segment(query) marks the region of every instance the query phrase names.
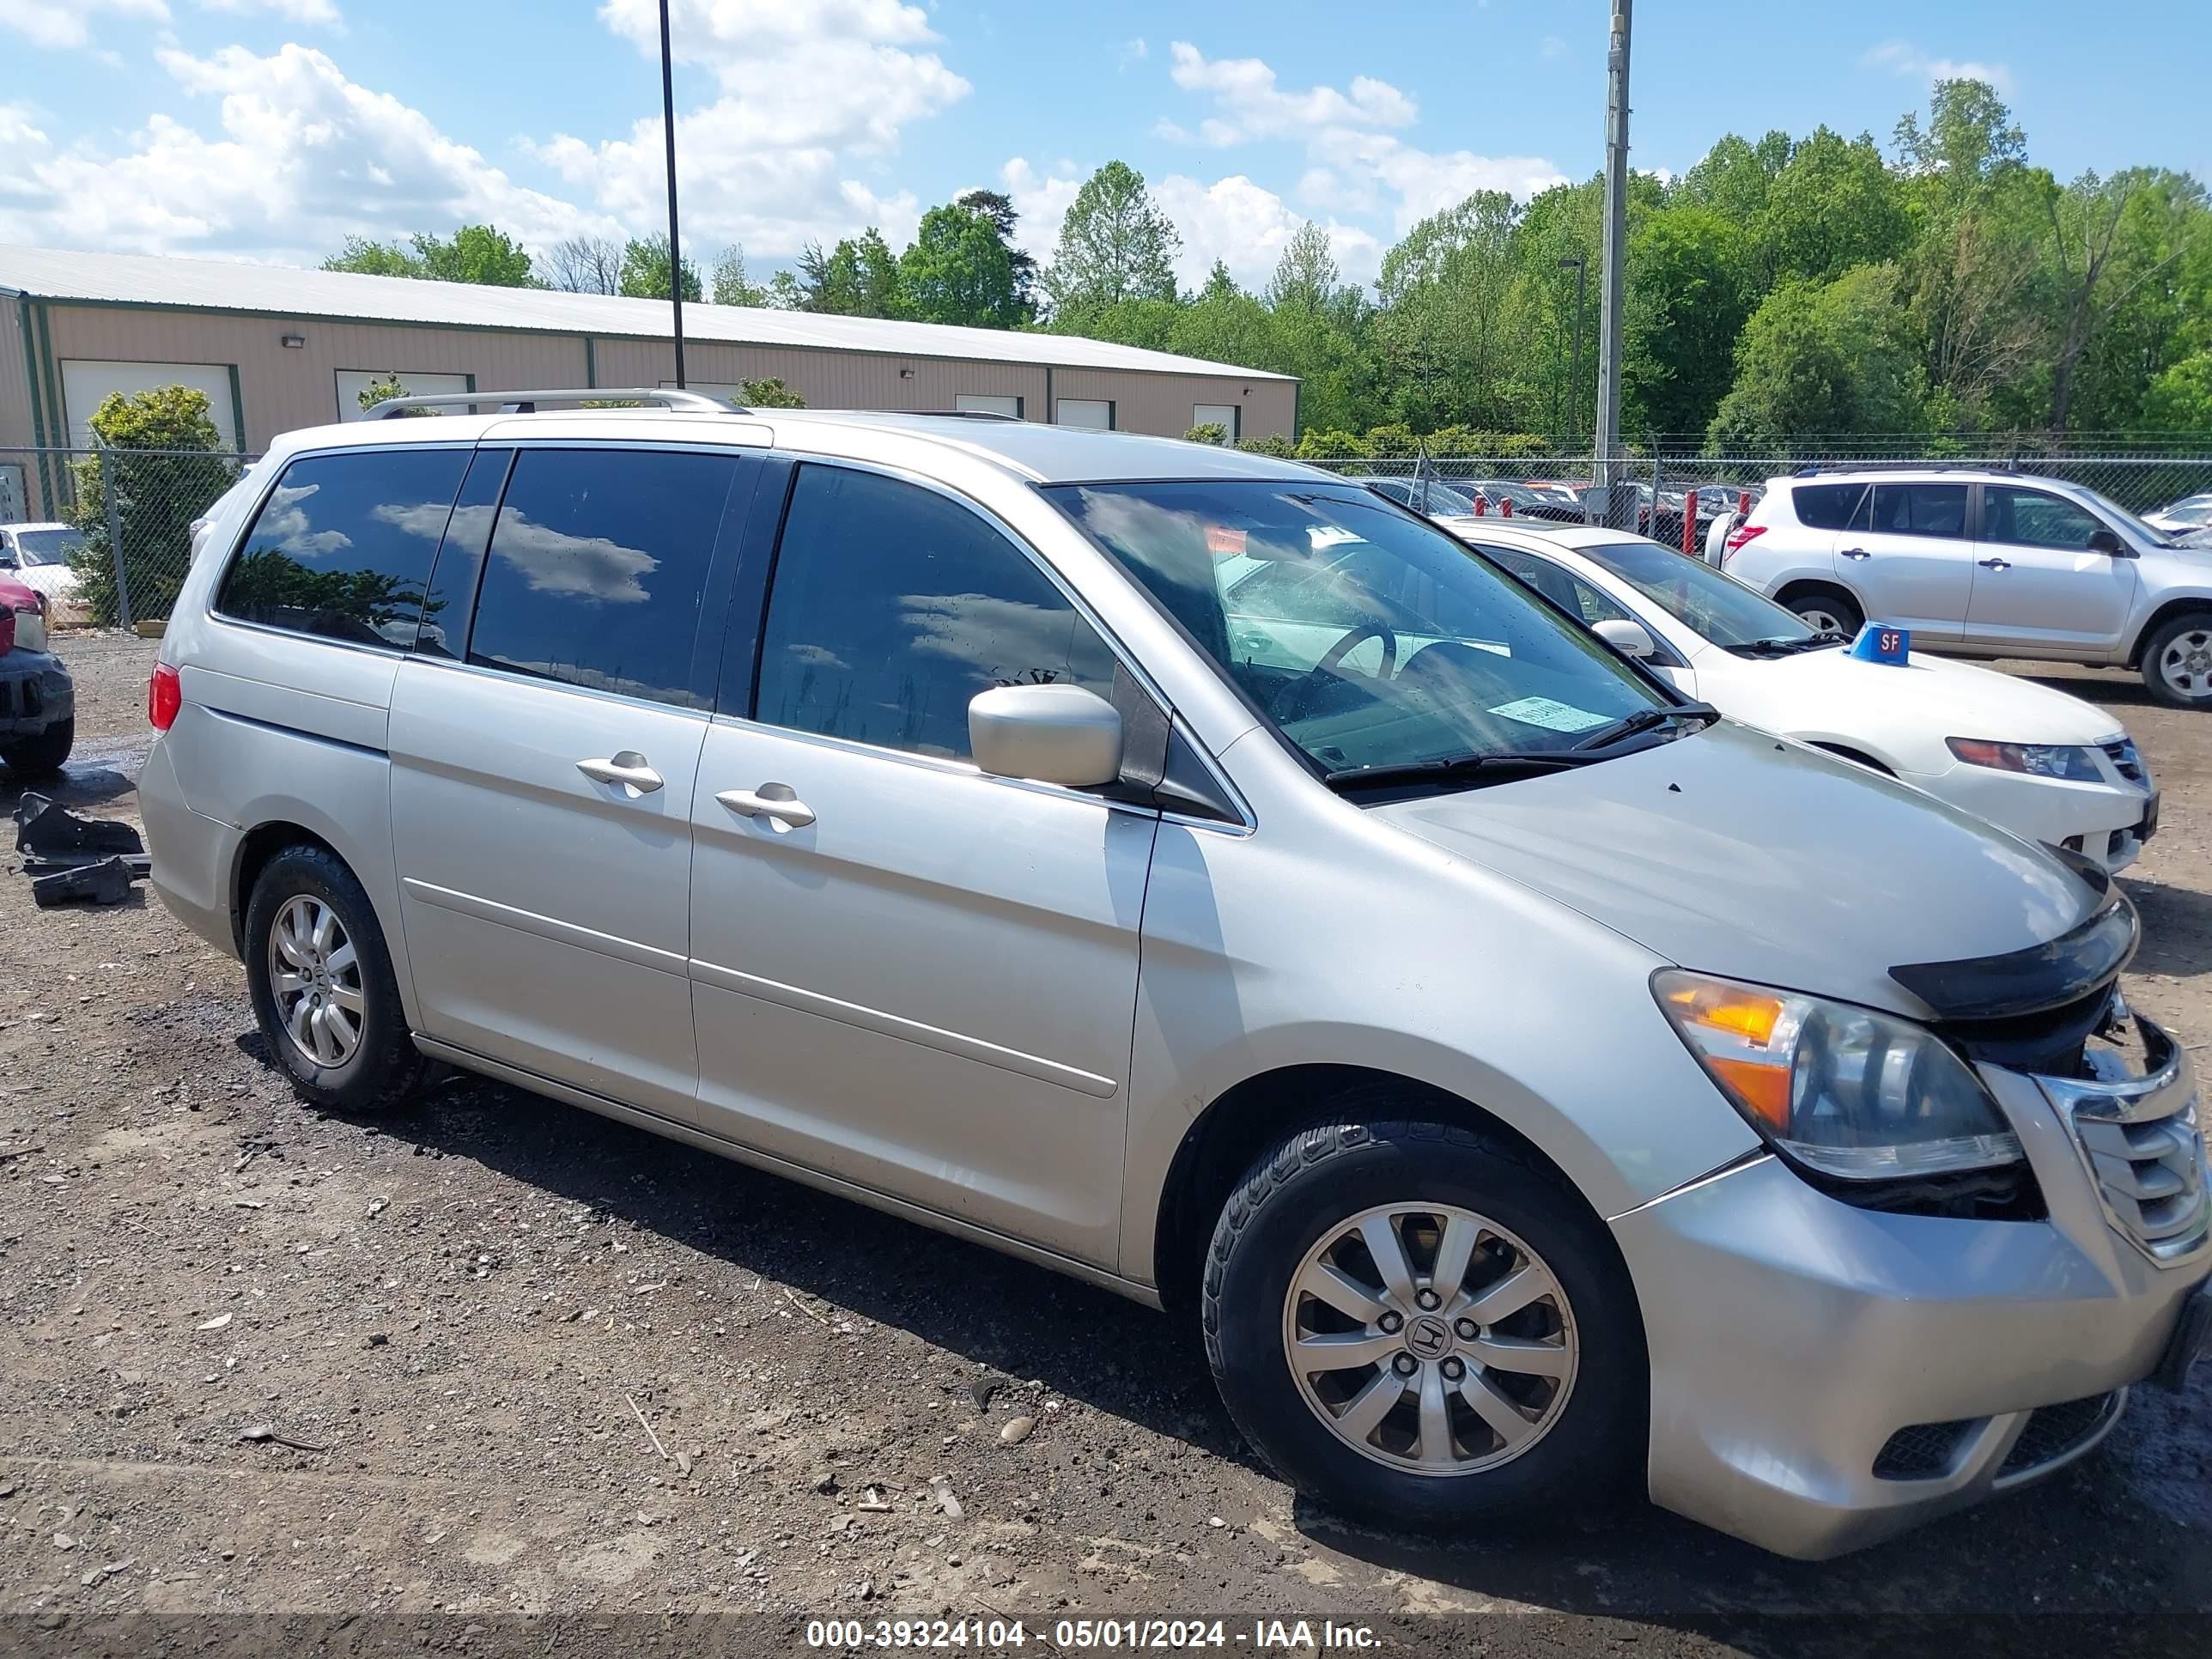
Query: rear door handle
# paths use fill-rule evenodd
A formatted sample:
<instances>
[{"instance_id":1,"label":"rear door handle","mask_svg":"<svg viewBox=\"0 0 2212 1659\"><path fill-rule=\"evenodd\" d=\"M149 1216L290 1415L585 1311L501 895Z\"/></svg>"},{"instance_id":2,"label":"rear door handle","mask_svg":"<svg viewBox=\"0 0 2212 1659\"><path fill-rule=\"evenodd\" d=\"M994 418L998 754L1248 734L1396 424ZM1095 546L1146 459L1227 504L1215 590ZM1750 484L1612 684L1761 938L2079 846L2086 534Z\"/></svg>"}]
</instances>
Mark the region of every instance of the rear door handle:
<instances>
[{"instance_id":1,"label":"rear door handle","mask_svg":"<svg viewBox=\"0 0 2212 1659\"><path fill-rule=\"evenodd\" d=\"M2010 562L2001 557L1994 556L1978 561L1981 568L2000 571L2012 568Z\"/></svg>"},{"instance_id":2,"label":"rear door handle","mask_svg":"<svg viewBox=\"0 0 2212 1659\"><path fill-rule=\"evenodd\" d=\"M734 789L719 793L715 799L727 809L746 817L766 817L793 828L802 828L816 822L816 814L798 799L790 786L777 782L763 783L758 791Z\"/></svg>"},{"instance_id":3,"label":"rear door handle","mask_svg":"<svg viewBox=\"0 0 2212 1659\"><path fill-rule=\"evenodd\" d=\"M665 781L639 752L624 750L610 757L582 759L576 762L577 770L596 781L624 787L638 795L659 791Z\"/></svg>"},{"instance_id":4,"label":"rear door handle","mask_svg":"<svg viewBox=\"0 0 2212 1659\"><path fill-rule=\"evenodd\" d=\"M1863 548L1854 548L1842 550L1841 556L1856 560L1863 560L1871 556L1869 551Z\"/></svg>"}]
</instances>

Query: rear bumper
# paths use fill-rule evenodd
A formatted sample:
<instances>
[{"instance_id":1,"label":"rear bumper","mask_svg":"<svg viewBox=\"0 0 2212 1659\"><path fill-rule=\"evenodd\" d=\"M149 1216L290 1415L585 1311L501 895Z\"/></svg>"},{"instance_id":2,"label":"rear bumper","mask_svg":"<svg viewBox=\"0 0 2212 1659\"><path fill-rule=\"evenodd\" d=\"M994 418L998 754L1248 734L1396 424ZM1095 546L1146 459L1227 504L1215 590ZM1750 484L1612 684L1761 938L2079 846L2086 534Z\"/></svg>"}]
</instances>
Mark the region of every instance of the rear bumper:
<instances>
[{"instance_id":1,"label":"rear bumper","mask_svg":"<svg viewBox=\"0 0 2212 1659\"><path fill-rule=\"evenodd\" d=\"M1765 1157L1619 1218L1613 1224L1641 1297L1652 1367L1649 1486L1658 1504L1783 1554L1817 1559L1862 1547L2051 1472L2094 1444L2118 1418L2126 1389L2152 1376L2166 1359L2189 1300L2212 1269L2212 1246L2160 1264L2112 1227L2067 1116L2029 1078L1984 1073L2021 1138L2051 1214L2043 1221L1978 1221L1894 1215L1859 1209L1822 1194L1773 1158Z\"/></svg>"},{"instance_id":2,"label":"rear bumper","mask_svg":"<svg viewBox=\"0 0 2212 1659\"><path fill-rule=\"evenodd\" d=\"M192 932L228 954L236 955L238 946L231 901L232 883L243 834L234 827L192 811L187 804L165 741L156 738L140 775L137 795L153 867L149 882L167 908Z\"/></svg>"},{"instance_id":3,"label":"rear bumper","mask_svg":"<svg viewBox=\"0 0 2212 1659\"><path fill-rule=\"evenodd\" d=\"M16 650L0 655L0 741L37 736L55 724L74 716L74 686L66 669L51 653Z\"/></svg>"}]
</instances>

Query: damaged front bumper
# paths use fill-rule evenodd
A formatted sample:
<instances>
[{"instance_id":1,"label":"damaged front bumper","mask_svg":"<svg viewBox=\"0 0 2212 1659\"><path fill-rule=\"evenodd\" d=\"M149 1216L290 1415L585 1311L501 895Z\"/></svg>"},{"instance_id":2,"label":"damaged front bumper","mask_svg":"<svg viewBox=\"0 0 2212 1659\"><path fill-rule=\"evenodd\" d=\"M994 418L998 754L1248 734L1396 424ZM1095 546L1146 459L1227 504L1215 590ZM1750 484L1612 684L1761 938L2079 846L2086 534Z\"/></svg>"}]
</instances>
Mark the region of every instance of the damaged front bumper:
<instances>
[{"instance_id":1,"label":"damaged front bumper","mask_svg":"<svg viewBox=\"0 0 2212 1659\"><path fill-rule=\"evenodd\" d=\"M71 678L58 659L47 653L18 648L0 655L0 744L40 735L56 723L74 718L74 687Z\"/></svg>"}]
</instances>

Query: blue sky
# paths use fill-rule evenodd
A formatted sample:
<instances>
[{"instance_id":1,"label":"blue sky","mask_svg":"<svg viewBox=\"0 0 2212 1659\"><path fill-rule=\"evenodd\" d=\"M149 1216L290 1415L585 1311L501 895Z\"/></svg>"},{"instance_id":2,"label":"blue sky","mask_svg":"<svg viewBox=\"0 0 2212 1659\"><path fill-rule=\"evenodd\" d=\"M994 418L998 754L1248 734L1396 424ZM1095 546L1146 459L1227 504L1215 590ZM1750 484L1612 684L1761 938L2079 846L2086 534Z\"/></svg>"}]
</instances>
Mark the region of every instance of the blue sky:
<instances>
[{"instance_id":1,"label":"blue sky","mask_svg":"<svg viewBox=\"0 0 2212 1659\"><path fill-rule=\"evenodd\" d=\"M1218 256L1255 285L1302 220L1328 226L1347 276L1371 277L1382 251L1412 222L1480 186L1528 192L1600 164L1607 7L1600 0L1387 0L1371 6L1061 0L675 0L687 240L704 250L741 242L757 277L798 249L878 223L897 246L926 208L977 184L1011 191L1041 252L1083 175L1117 155L1143 170L1183 233L1187 281ZM540 247L565 234L652 229L662 215L655 0L0 0L0 240L309 263L353 234L382 236L489 219ZM2212 176L2212 130L2201 91L2212 49L2212 7L2179 0L2108 0L2092 9L2053 0L1862 0L1850 6L1644 0L1634 51L1633 164L1680 173L1727 131L1889 131L1941 73L1982 74L2008 96L2036 160L2061 174L2154 162Z\"/></svg>"}]
</instances>

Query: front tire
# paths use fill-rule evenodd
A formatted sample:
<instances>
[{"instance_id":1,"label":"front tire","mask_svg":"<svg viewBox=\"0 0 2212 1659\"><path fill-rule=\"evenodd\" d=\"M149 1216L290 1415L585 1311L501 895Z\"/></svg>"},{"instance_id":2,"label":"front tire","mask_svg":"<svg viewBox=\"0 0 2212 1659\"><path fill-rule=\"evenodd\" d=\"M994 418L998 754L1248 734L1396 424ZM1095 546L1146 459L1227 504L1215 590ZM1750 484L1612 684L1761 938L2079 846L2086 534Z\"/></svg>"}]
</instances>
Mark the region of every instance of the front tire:
<instances>
[{"instance_id":1,"label":"front tire","mask_svg":"<svg viewBox=\"0 0 2212 1659\"><path fill-rule=\"evenodd\" d=\"M60 771L72 751L74 742L74 718L55 722L37 736L0 746L0 760L10 772L21 779L45 778Z\"/></svg>"},{"instance_id":2,"label":"front tire","mask_svg":"<svg viewBox=\"0 0 2212 1659\"><path fill-rule=\"evenodd\" d=\"M2212 612L2200 611L2181 615L2161 625L2144 645L2139 668L2148 692L2156 701L2171 708L2212 708Z\"/></svg>"},{"instance_id":3,"label":"front tire","mask_svg":"<svg viewBox=\"0 0 2212 1659\"><path fill-rule=\"evenodd\" d=\"M1294 1486L1339 1513L1388 1528L1438 1530L1539 1512L1556 1516L1619 1487L1638 1466L1645 1428L1648 1365L1632 1287L1610 1237L1572 1190L1506 1146L1438 1122L1341 1122L1316 1126L1282 1142L1254 1165L1220 1216L1206 1263L1202 1316L1208 1357L1231 1417L1250 1443Z\"/></svg>"},{"instance_id":4,"label":"front tire","mask_svg":"<svg viewBox=\"0 0 2212 1659\"><path fill-rule=\"evenodd\" d=\"M324 848L301 844L280 852L259 873L248 906L244 941L252 1002L263 1037L301 1098L325 1109L348 1114L384 1112L416 1094L428 1064L412 1042L386 944L367 894L345 863Z\"/></svg>"}]
</instances>

